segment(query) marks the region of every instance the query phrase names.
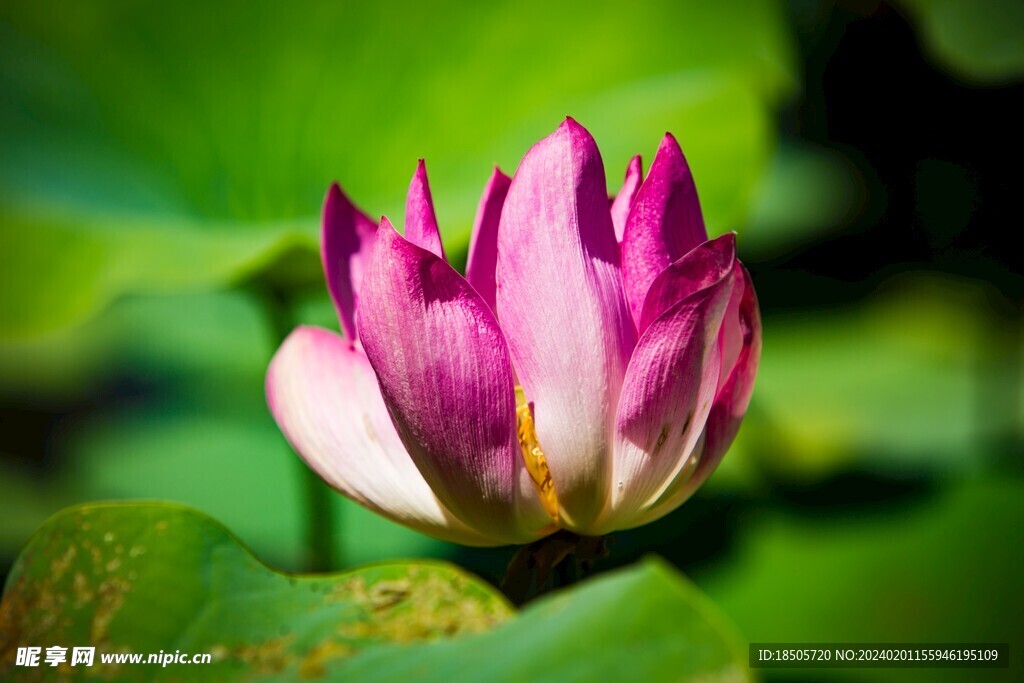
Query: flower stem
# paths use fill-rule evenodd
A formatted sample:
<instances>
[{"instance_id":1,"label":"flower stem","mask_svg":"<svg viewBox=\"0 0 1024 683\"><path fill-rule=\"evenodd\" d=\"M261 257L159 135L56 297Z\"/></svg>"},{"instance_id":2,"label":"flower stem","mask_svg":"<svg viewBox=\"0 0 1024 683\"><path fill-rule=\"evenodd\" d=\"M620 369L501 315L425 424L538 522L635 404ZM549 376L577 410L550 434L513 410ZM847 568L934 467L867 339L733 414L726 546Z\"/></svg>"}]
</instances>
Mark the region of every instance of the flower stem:
<instances>
[{"instance_id":1,"label":"flower stem","mask_svg":"<svg viewBox=\"0 0 1024 683\"><path fill-rule=\"evenodd\" d=\"M589 574L594 562L607 556L611 537L585 537L563 530L519 549L512 558L501 586L507 597L515 604L520 605L551 590L567 587L583 579Z\"/></svg>"},{"instance_id":2,"label":"flower stem","mask_svg":"<svg viewBox=\"0 0 1024 683\"><path fill-rule=\"evenodd\" d=\"M332 503L331 489L299 457L291 457L292 461L297 469L301 490L301 496L305 503L304 530L306 555L303 564L307 571L326 571L340 567L342 559L336 551L333 541L338 522L337 508ZM276 349L296 325L292 311L292 302L286 291L281 288L259 282L253 288L262 303L270 326Z\"/></svg>"},{"instance_id":3,"label":"flower stem","mask_svg":"<svg viewBox=\"0 0 1024 683\"><path fill-rule=\"evenodd\" d=\"M553 576L553 589L558 589L570 586L575 582L577 577L576 564L574 557L570 555L555 566Z\"/></svg>"},{"instance_id":4,"label":"flower stem","mask_svg":"<svg viewBox=\"0 0 1024 683\"><path fill-rule=\"evenodd\" d=\"M336 551L333 541L338 520L336 509L332 502L332 492L318 476L300 458L293 458L301 470L300 476L303 481L306 506L305 528L307 556L306 566L309 571L321 572L339 568L341 559Z\"/></svg>"}]
</instances>

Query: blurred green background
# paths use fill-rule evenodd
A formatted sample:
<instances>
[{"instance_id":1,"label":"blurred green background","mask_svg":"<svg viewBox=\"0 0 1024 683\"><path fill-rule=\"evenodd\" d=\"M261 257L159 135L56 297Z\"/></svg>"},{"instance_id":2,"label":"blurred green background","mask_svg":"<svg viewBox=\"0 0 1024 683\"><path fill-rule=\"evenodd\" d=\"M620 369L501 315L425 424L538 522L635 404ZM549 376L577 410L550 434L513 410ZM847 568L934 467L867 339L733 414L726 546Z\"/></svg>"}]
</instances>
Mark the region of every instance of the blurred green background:
<instances>
[{"instance_id":1,"label":"blurred green background","mask_svg":"<svg viewBox=\"0 0 1024 683\"><path fill-rule=\"evenodd\" d=\"M681 568L728 613L750 641L1005 641L1024 646L1021 542L1024 523L1024 280L1019 246L1020 121L1024 119L1024 9L1012 0L861 2L739 0L623 3L147 3L5 2L0 14L0 562L6 569L34 529L66 504L97 499L168 499L195 506L225 523L271 565L291 570L401 557L445 557L497 581L512 550L477 551L445 544L395 526L326 491L291 453L265 408L262 385L265 366L284 332L301 321L336 327L315 248L320 201L333 178L369 213L402 221L405 189L418 157L426 157L448 254L463 263L475 204L494 163L510 174L525 151L569 113L590 129L601 147L613 192L634 152L649 162L664 131L676 133L692 163L710 232L738 231L741 257L753 273L764 316L764 356L751 409L732 452L699 495L661 523L617 536L603 571L656 551ZM959 671L765 671L768 680L974 680Z\"/></svg>"}]
</instances>

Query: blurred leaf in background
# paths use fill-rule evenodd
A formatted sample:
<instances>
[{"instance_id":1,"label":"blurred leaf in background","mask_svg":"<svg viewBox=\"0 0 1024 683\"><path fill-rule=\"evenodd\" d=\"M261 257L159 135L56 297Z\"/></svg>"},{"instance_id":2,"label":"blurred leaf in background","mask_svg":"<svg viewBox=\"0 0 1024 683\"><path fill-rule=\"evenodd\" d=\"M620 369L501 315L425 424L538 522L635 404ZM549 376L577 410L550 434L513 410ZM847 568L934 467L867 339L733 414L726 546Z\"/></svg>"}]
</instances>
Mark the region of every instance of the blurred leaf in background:
<instances>
[{"instance_id":1,"label":"blurred leaf in background","mask_svg":"<svg viewBox=\"0 0 1024 683\"><path fill-rule=\"evenodd\" d=\"M97 318L47 341L10 346L0 366L8 385L82 401L95 394L103 396L108 382L118 388L114 395L85 414L65 419L49 446L55 453L56 465L42 476L7 465L0 479L7 522L0 533L3 551L12 554L54 510L83 500L130 498L165 499L194 505L224 521L275 564L292 568L303 567L306 539L300 531L306 511L302 494L304 471L268 415L263 398L263 374L274 345L272 331L259 301L243 291L137 296L119 300ZM439 555L443 544L389 522L332 493L333 506L345 511L334 544L349 564L403 556ZM334 314L329 304L301 307L305 319L318 321Z\"/></svg>"},{"instance_id":2,"label":"blurred leaf in background","mask_svg":"<svg viewBox=\"0 0 1024 683\"><path fill-rule=\"evenodd\" d=\"M813 241L827 239L842 225L857 217L863 209L866 191L863 173L838 151L788 139L780 145L754 195L751 211L741 235L742 247L748 261L764 261L785 256L790 250Z\"/></svg>"},{"instance_id":3,"label":"blurred leaf in background","mask_svg":"<svg viewBox=\"0 0 1024 683\"><path fill-rule=\"evenodd\" d=\"M1024 5L1016 0L977 0L967 3L950 0L899 0L898 5L905 8L918 27L928 52L942 65L965 81L991 85L1019 82L1024 78L1024 45L1021 40L1021 32L1024 25Z\"/></svg>"},{"instance_id":4,"label":"blurred leaf in background","mask_svg":"<svg viewBox=\"0 0 1024 683\"><path fill-rule=\"evenodd\" d=\"M1024 594L1016 587L1024 566L1017 542L1024 519L1020 480L976 476L963 478L916 503L889 507L881 504L838 520L822 510L806 509L802 516L775 509L750 520L737 551L715 574L701 575L701 584L752 642L1022 642L1024 634L1019 616L1024 608ZM876 669L857 671L857 681L949 681L982 680L977 672L927 669L906 670ZM764 672L770 680L847 680L845 671L804 671L798 678L793 671ZM1011 659L1012 670L986 672L985 680L1000 681L1019 680L1020 664Z\"/></svg>"},{"instance_id":5,"label":"blurred leaf in background","mask_svg":"<svg viewBox=\"0 0 1024 683\"><path fill-rule=\"evenodd\" d=\"M997 311L991 304L993 291L981 282L918 272L893 277L862 303L809 311L774 313L766 323L766 346L770 338L772 352L764 355L757 382L757 401L745 423L734 452L758 459L760 466L783 478L810 481L856 465L899 477L911 473L959 472L985 467L994 454L980 447L1013 430L1020 416L1004 410L981 416L979 401L984 394L1012 405L1017 380L1011 376L990 376L993 367L1015 367L1022 359L1020 347L1001 348L991 330Z\"/></svg>"},{"instance_id":6,"label":"blurred leaf in background","mask_svg":"<svg viewBox=\"0 0 1024 683\"><path fill-rule=\"evenodd\" d=\"M474 204L494 162L511 172L525 151L569 113L586 123L603 147L613 188L632 153L652 153L665 129L679 134L698 177L708 220L719 232L739 225L773 144L772 110L795 91L791 49L783 14L775 2L646 2L625 13L616 3L555 4L406 3L140 3L111 1L92 3L6 3L0 14L0 142L6 151L0 167L4 267L0 272L1 338L33 336L82 320L126 292L213 288L244 279L291 246L313 247L317 208L331 178L337 178L370 213L389 212L395 219L417 156L428 158L443 229L456 255L464 253ZM305 264L316 275L316 258Z\"/></svg>"}]
</instances>

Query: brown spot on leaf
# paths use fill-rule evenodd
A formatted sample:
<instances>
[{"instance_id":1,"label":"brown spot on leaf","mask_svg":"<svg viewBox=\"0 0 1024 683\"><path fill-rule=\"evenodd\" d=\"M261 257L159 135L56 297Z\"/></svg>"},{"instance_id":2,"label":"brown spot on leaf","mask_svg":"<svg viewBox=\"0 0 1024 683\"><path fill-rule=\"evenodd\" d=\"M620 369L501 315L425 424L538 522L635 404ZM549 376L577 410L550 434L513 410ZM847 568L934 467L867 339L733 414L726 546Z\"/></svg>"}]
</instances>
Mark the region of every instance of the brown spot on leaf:
<instances>
[{"instance_id":1,"label":"brown spot on leaf","mask_svg":"<svg viewBox=\"0 0 1024 683\"><path fill-rule=\"evenodd\" d=\"M339 632L342 636L364 640L383 640L393 642L418 642L458 634L479 632L490 628L504 619L509 614L503 604L469 598L466 593L467 581L459 575L443 575L419 568L411 569L407 578L380 581L368 586L362 577L353 578L337 586L328 596L327 600L350 602L363 611L364 618L341 625Z\"/></svg>"},{"instance_id":2,"label":"brown spot on leaf","mask_svg":"<svg viewBox=\"0 0 1024 683\"><path fill-rule=\"evenodd\" d=\"M125 595L131 590L131 583L124 578L115 576L101 582L96 591L96 604L90 629L90 643L98 645L107 642L109 625L124 604Z\"/></svg>"},{"instance_id":3,"label":"brown spot on leaf","mask_svg":"<svg viewBox=\"0 0 1024 683\"><path fill-rule=\"evenodd\" d=\"M61 578L67 570L77 554L77 547L74 545L68 545L63 554L53 559L50 569L52 580L56 581L61 579Z\"/></svg>"},{"instance_id":4,"label":"brown spot on leaf","mask_svg":"<svg viewBox=\"0 0 1024 683\"><path fill-rule=\"evenodd\" d=\"M327 673L326 668L330 662L351 656L356 650L350 645L328 638L310 649L299 664L299 673L302 678L321 678Z\"/></svg>"},{"instance_id":5,"label":"brown spot on leaf","mask_svg":"<svg viewBox=\"0 0 1024 683\"><path fill-rule=\"evenodd\" d=\"M73 578L72 584L72 588L74 599L74 609L80 609L90 603L94 598L94 594L85 575L81 572L76 572Z\"/></svg>"},{"instance_id":6,"label":"brown spot on leaf","mask_svg":"<svg viewBox=\"0 0 1024 683\"><path fill-rule=\"evenodd\" d=\"M229 659L234 659L242 662L248 666L254 674L265 676L281 673L291 662L293 656L290 649L295 636L276 637L256 644L236 646L230 649Z\"/></svg>"}]
</instances>

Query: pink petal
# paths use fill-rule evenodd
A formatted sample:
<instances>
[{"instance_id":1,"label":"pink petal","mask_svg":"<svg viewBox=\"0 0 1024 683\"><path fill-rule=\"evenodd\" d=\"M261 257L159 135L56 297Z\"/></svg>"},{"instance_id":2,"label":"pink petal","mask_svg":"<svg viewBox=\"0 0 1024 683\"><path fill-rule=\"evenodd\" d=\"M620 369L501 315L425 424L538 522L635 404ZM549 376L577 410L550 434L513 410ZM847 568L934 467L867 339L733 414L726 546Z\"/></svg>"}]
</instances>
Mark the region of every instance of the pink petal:
<instances>
[{"instance_id":1,"label":"pink petal","mask_svg":"<svg viewBox=\"0 0 1024 683\"><path fill-rule=\"evenodd\" d=\"M733 308L733 301L739 299L737 326L740 331L741 349L733 366L723 365L724 381L718 392L705 428L703 449L693 470L678 476L651 508L635 520L631 526L639 526L660 518L673 511L689 498L711 475L734 440L751 398L761 350L761 322L756 296L749 274L741 263L733 273L734 285L729 307ZM731 325L729 317L733 313L728 310L722 332L723 337Z\"/></svg>"},{"instance_id":2,"label":"pink petal","mask_svg":"<svg viewBox=\"0 0 1024 683\"><path fill-rule=\"evenodd\" d=\"M440 500L463 521L495 539L508 543L529 541L550 521L532 487L520 487L523 459L516 432L516 410L512 369L506 342L491 310L468 282L438 256L399 236L385 219L368 267L360 313L362 344L377 375L381 391L402 440L421 473Z\"/></svg>"},{"instance_id":3,"label":"pink petal","mask_svg":"<svg viewBox=\"0 0 1024 683\"><path fill-rule=\"evenodd\" d=\"M638 190L643 179L642 170L642 163L640 155L635 155L628 165L623 186L613 200L611 207L611 214L617 241L621 242L623 237L627 218Z\"/></svg>"},{"instance_id":4,"label":"pink petal","mask_svg":"<svg viewBox=\"0 0 1024 683\"><path fill-rule=\"evenodd\" d=\"M321 253L323 266L329 291L345 334L351 339L356 339L355 311L357 307L360 287L366 262L372 249L377 229L377 224L353 205L337 183L333 183L327 193L322 210Z\"/></svg>"},{"instance_id":5,"label":"pink petal","mask_svg":"<svg viewBox=\"0 0 1024 683\"><path fill-rule=\"evenodd\" d=\"M653 282L648 290L639 320L638 331L642 335L649 325L666 311L694 292L703 289L720 280L732 270L736 257L735 235L731 232L709 241L691 250L664 270Z\"/></svg>"},{"instance_id":6,"label":"pink petal","mask_svg":"<svg viewBox=\"0 0 1024 683\"><path fill-rule=\"evenodd\" d=\"M591 134L570 118L552 134L532 147L515 174L503 210L498 236L497 307L518 377L534 407L537 434L551 471L565 526L584 533L602 509L609 491L613 414L635 333L624 298L618 262L618 251L608 203L605 178L600 155Z\"/></svg>"},{"instance_id":7,"label":"pink petal","mask_svg":"<svg viewBox=\"0 0 1024 683\"><path fill-rule=\"evenodd\" d=\"M366 357L352 342L326 330L313 327L299 327L288 337L274 356L267 373L266 388L269 408L288 440L310 467L332 486L360 504L392 520L438 538L471 545L491 545L487 537L470 529L451 514L436 498L402 445L387 412L372 369Z\"/></svg>"},{"instance_id":8,"label":"pink petal","mask_svg":"<svg viewBox=\"0 0 1024 683\"><path fill-rule=\"evenodd\" d=\"M622 242L622 267L627 296L635 320L639 320L647 292L654 279L669 265L706 240L707 236L692 173L675 138L670 134L666 134L659 148L647 177L641 185L628 216Z\"/></svg>"},{"instance_id":9,"label":"pink petal","mask_svg":"<svg viewBox=\"0 0 1024 683\"><path fill-rule=\"evenodd\" d=\"M730 368L718 393L706 428L707 442L702 459L694 474L695 488L701 484L717 466L734 439L751 400L762 347L762 328L757 298L749 272L739 263L733 275L734 290L741 290L735 328L728 317L723 328L723 334L727 334L738 328L739 348L735 363L722 368ZM723 347L728 347L728 340L723 340Z\"/></svg>"},{"instance_id":10,"label":"pink petal","mask_svg":"<svg viewBox=\"0 0 1024 683\"><path fill-rule=\"evenodd\" d=\"M719 341L722 352L722 370L719 381L719 393L724 387L737 363L745 345L744 320L743 302L750 294L744 280L745 269L737 262L740 267L733 272L733 288L719 335ZM756 311L756 300L754 306Z\"/></svg>"},{"instance_id":11,"label":"pink petal","mask_svg":"<svg viewBox=\"0 0 1024 683\"><path fill-rule=\"evenodd\" d=\"M406 203L405 230L405 238L414 244L430 251L440 258L445 260L445 255L442 244L437 219L435 213L424 160L420 159L409 187Z\"/></svg>"},{"instance_id":12,"label":"pink petal","mask_svg":"<svg viewBox=\"0 0 1024 683\"><path fill-rule=\"evenodd\" d=\"M466 277L491 309L495 312L497 247L497 235L502 208L512 180L496 167L484 190L478 206L470 243L466 271Z\"/></svg>"},{"instance_id":13,"label":"pink petal","mask_svg":"<svg viewBox=\"0 0 1024 683\"><path fill-rule=\"evenodd\" d=\"M717 282L695 292L666 311L649 325L637 344L623 386L616 419L617 438L614 459L614 484L610 514L603 522L613 528L628 526L631 518L647 509L679 473L696 466L691 456L703 432L715 397L721 366L721 354L718 337L732 287L732 273L730 269Z\"/></svg>"}]
</instances>

